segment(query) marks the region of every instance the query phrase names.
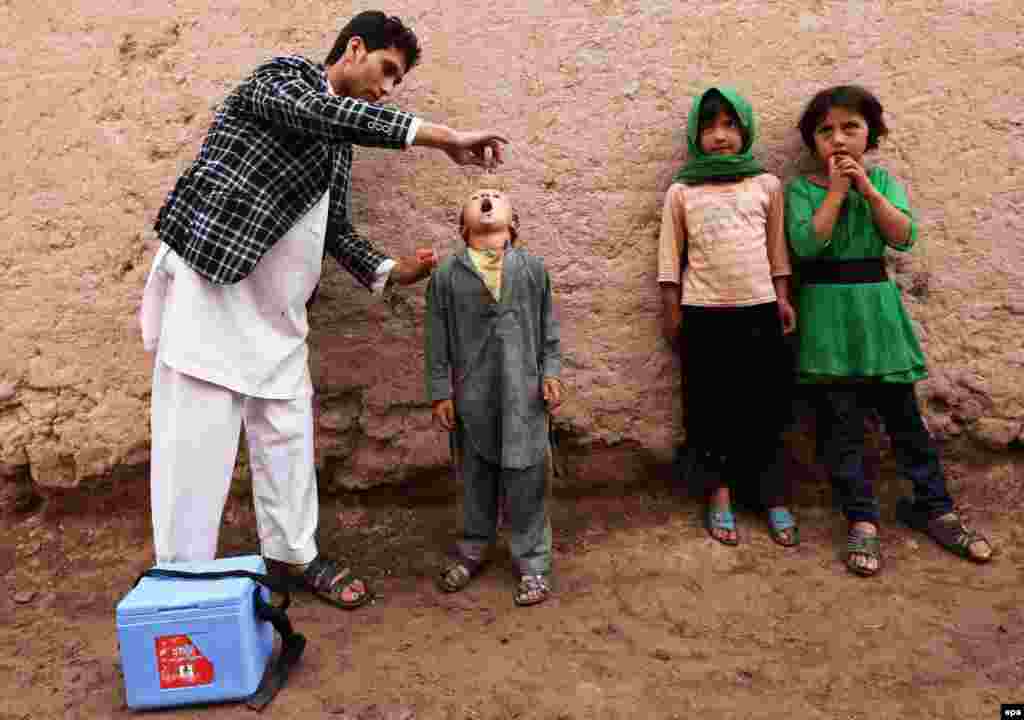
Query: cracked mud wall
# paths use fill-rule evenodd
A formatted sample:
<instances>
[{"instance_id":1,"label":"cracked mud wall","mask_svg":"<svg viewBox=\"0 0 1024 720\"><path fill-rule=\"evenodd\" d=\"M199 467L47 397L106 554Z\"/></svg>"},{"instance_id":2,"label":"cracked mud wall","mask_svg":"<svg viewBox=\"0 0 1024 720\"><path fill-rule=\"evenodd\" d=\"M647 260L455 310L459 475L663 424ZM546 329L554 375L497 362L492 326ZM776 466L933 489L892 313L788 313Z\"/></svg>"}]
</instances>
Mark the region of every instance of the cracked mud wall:
<instances>
[{"instance_id":1,"label":"cracked mud wall","mask_svg":"<svg viewBox=\"0 0 1024 720\"><path fill-rule=\"evenodd\" d=\"M677 362L660 340L655 254L663 193L684 155L683 123L693 94L712 81L736 84L752 99L763 133L755 152L771 171L788 178L807 160L793 125L805 101L824 85L853 81L872 87L885 103L892 134L877 158L907 183L921 226L920 245L891 263L929 358L932 376L920 389L929 424L953 448L981 448L998 460L1020 456L1024 410L1024 87L1024 20L1016 0L768 3L743 0L691 3L617 1L457 3L412 0L383 8L409 20L424 41L424 62L404 82L395 102L424 116L462 128L497 127L513 138L509 162L495 179L518 199L525 243L547 259L561 308L568 400L556 423L572 458L566 483L631 477L668 458L680 436ZM66 489L148 461L149 358L142 350L135 315L156 239L148 229L167 191L196 153L217 102L256 64L275 54L295 52L322 60L342 22L369 3L138 1L53 3L0 0L0 127L0 488L0 498L22 497L26 483ZM326 487L399 483L440 468L447 461L447 442L431 427L421 382L423 285L374 301L330 260L312 320L313 370L319 396L318 457ZM480 176L454 167L436 152L357 150L353 209L357 226L389 253L409 253L417 246L453 247L456 206Z\"/></svg>"}]
</instances>

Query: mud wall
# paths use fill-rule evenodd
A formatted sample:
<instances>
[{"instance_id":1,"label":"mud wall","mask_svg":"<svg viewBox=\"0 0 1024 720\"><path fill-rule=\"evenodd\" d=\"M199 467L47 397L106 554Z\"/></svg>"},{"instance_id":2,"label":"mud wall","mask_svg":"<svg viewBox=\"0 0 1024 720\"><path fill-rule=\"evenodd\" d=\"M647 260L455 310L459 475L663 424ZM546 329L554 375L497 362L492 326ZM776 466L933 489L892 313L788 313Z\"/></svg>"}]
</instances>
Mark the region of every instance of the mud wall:
<instances>
[{"instance_id":1,"label":"mud wall","mask_svg":"<svg viewBox=\"0 0 1024 720\"><path fill-rule=\"evenodd\" d=\"M569 484L613 476L624 480L669 457L680 435L677 362L660 339L655 260L662 196L684 155L683 124L692 96L710 82L729 82L746 91L759 115L763 135L755 151L771 171L788 178L807 159L793 125L809 95L827 84L858 81L878 91L893 131L877 158L907 183L922 227L919 247L893 265L930 360L932 376L921 388L929 422L941 438L1008 457L1021 448L1024 399L1024 83L1024 19L1015 0L793 2L717 1L450 2L411 0L381 8L401 15L415 27L425 46L424 62L405 81L395 101L425 117L462 128L498 127L513 140L508 165L493 179L515 195L523 218L523 239L549 263L561 308L568 401L556 421L569 456ZM1 0L0 5L0 179L0 476L0 498L11 498L30 481L40 487L73 487L149 461L148 415L151 359L142 350L135 313L156 242L149 227L168 189L196 152L216 104L253 66L276 53L300 53L321 60L345 19L370 3L263 0L249 3L147 0L64 3ZM447 462L447 444L431 426L421 382L423 285L375 301L329 260L321 298L313 313L313 368L319 395L319 454L325 486L359 487L402 481ZM456 168L437 152L358 150L355 168L354 220L376 244L396 255L427 245L451 249L457 204L480 174Z\"/></svg>"}]
</instances>

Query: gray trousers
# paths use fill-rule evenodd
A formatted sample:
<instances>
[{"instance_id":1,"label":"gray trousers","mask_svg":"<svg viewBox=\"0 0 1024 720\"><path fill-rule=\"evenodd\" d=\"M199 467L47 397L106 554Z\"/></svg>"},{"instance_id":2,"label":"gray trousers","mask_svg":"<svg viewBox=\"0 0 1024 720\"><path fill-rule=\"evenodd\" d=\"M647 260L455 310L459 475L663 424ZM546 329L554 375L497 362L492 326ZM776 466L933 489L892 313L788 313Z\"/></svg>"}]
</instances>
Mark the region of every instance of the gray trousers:
<instances>
[{"instance_id":1,"label":"gray trousers","mask_svg":"<svg viewBox=\"0 0 1024 720\"><path fill-rule=\"evenodd\" d=\"M552 566L552 532L546 505L548 485L548 462L543 462L525 469L507 469L488 462L463 443L455 443L463 447L457 449L455 458L464 487L463 534L457 545L459 555L469 560L478 562L483 560L488 549L496 541L500 502L504 501L504 517L507 524L507 539L510 552L521 574L550 574Z\"/></svg>"}]
</instances>

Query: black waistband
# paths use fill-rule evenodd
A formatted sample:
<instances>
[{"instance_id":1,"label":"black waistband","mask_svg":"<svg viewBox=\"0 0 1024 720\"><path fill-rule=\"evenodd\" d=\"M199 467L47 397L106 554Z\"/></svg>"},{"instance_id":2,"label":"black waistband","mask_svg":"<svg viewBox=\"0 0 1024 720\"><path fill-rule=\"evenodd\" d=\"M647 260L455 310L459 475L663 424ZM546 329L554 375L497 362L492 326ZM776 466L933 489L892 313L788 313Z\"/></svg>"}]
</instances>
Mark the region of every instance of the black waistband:
<instances>
[{"instance_id":1,"label":"black waistband","mask_svg":"<svg viewBox=\"0 0 1024 720\"><path fill-rule=\"evenodd\" d=\"M808 284L859 284L884 282L888 279L884 261L880 258L853 260L833 260L802 262L798 267L801 281Z\"/></svg>"}]
</instances>

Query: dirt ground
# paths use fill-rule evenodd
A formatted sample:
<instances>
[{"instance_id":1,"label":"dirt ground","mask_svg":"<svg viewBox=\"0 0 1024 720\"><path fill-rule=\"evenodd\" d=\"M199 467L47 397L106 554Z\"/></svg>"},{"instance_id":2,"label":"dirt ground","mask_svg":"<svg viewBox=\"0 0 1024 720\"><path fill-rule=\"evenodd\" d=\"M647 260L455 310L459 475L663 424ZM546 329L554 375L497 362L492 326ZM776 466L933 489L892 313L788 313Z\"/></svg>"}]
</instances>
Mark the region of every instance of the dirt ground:
<instances>
[{"instance_id":1,"label":"dirt ground","mask_svg":"<svg viewBox=\"0 0 1024 720\"><path fill-rule=\"evenodd\" d=\"M839 561L844 527L831 510L799 507L803 544L789 551L773 544L759 515L740 513L741 546L734 550L709 541L699 522L698 504L668 488L655 486L629 492L555 497L552 514L556 537L557 596L545 605L523 610L512 605L514 577L504 549L482 578L460 595L441 595L431 583L440 550L455 536L455 503L338 497L322 504L321 543L326 552L346 556L372 579L379 596L374 604L350 614L299 595L290 615L310 643L303 661L267 714L276 718L425 719L462 720L652 718L943 718L996 720L1000 703L1024 701L1024 548L1018 501L997 503L981 489L959 495L973 525L988 534L1000 551L992 565L977 567L943 553L929 539L889 523L883 529L885 574L869 581L848 575ZM72 511L53 500L43 510L8 518L0 528L0 688L0 720L132 718L123 701L113 608L153 556L142 481L130 491L106 488ZM226 517L221 554L246 554L256 548L249 500L232 499ZM228 719L253 716L242 704L162 711L152 717Z\"/></svg>"}]
</instances>

